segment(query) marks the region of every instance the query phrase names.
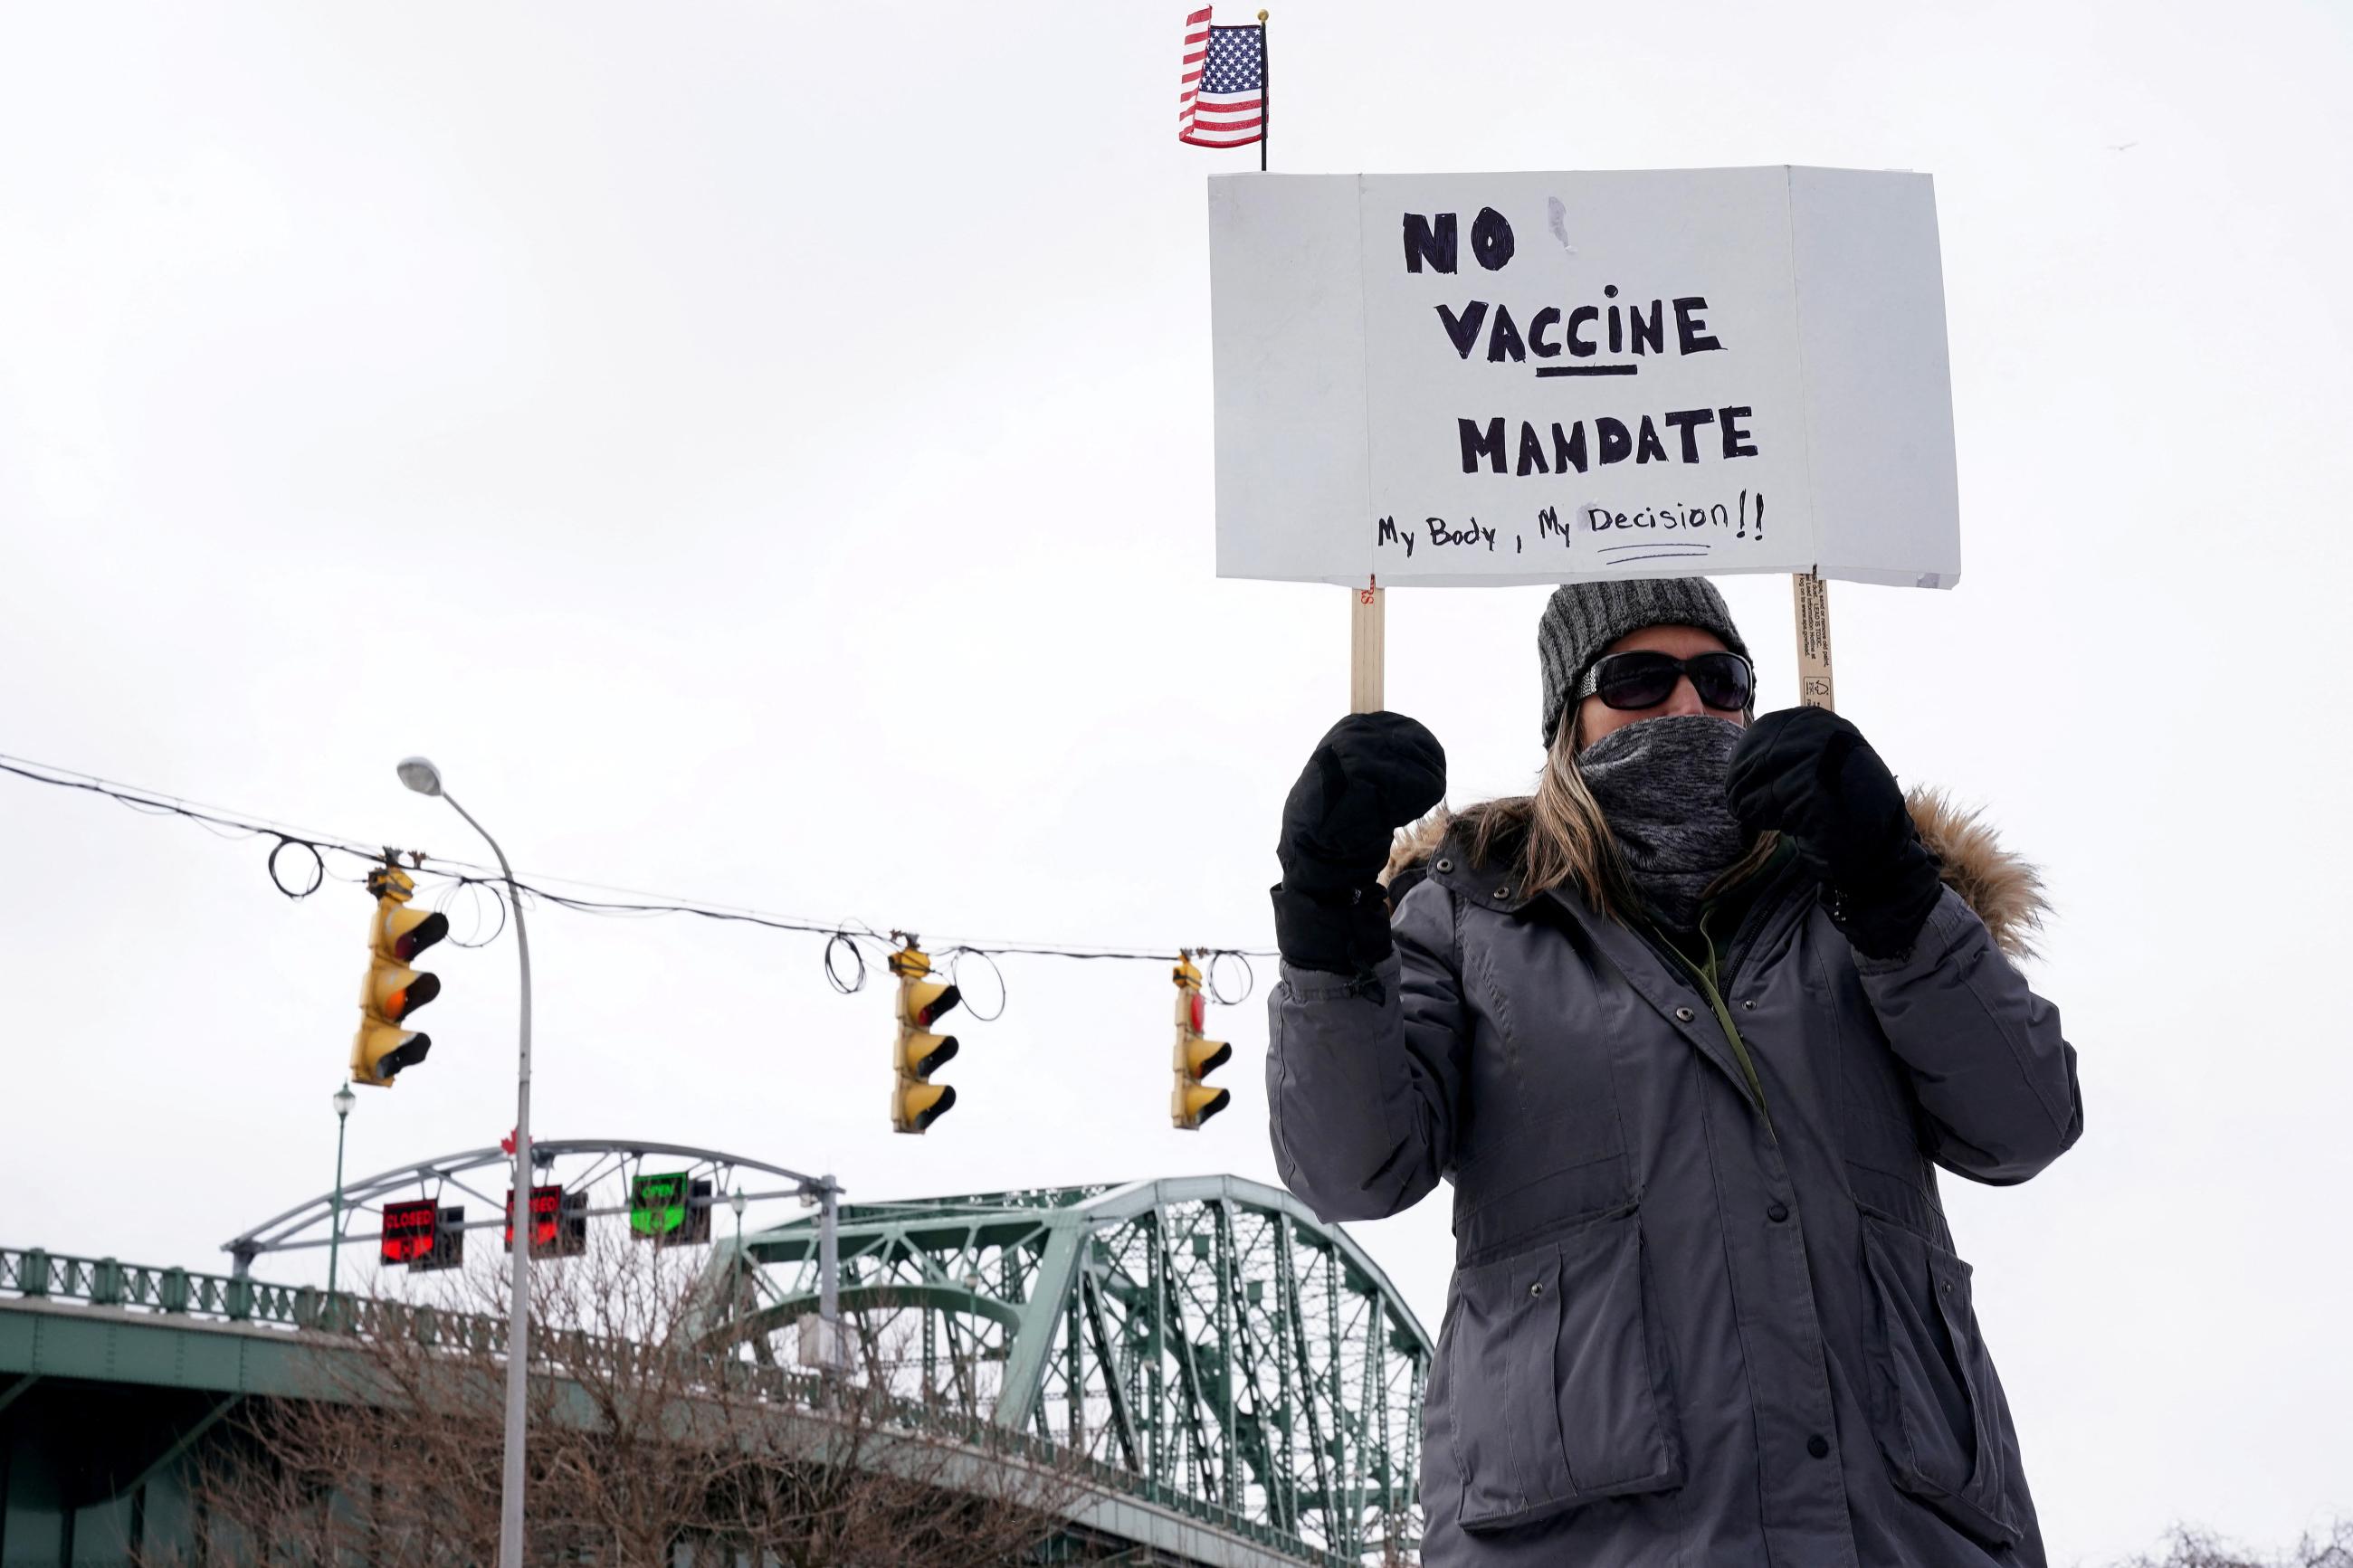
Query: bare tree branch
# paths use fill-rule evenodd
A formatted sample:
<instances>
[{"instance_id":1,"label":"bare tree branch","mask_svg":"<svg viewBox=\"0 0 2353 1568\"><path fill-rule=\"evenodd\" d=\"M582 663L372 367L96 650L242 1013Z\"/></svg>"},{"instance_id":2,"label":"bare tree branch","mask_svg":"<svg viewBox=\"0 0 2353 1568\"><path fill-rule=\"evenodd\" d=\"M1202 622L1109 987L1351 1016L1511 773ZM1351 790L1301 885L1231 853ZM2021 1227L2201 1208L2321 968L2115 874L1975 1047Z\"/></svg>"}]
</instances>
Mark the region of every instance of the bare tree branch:
<instances>
[{"instance_id":1,"label":"bare tree branch","mask_svg":"<svg viewBox=\"0 0 2353 1568\"><path fill-rule=\"evenodd\" d=\"M2324 1536L2306 1534L2286 1556L2254 1556L2207 1531L2177 1525L2168 1536L2162 1556L2138 1555L2120 1564L2116 1568L2353 1568L2353 1521L2337 1521Z\"/></svg>"},{"instance_id":2,"label":"bare tree branch","mask_svg":"<svg viewBox=\"0 0 2353 1568\"><path fill-rule=\"evenodd\" d=\"M688 1325L711 1319L685 1253L595 1237L586 1253L535 1268L526 1510L530 1561L669 1568L685 1552L699 1561L774 1563L797 1568L972 1568L1034 1562L1088 1488L1077 1457L1061 1458L963 1413L927 1410L892 1397L886 1381L822 1376L691 1343ZM440 1278L433 1300L368 1297L354 1306L354 1335L322 1348L317 1397L257 1403L199 1454L194 1493L199 1527L194 1547L150 1561L326 1568L470 1568L496 1560L505 1365L500 1321L504 1281L494 1258L477 1270ZM1057 1562L1088 1561L1084 1542L1060 1540Z\"/></svg>"}]
</instances>

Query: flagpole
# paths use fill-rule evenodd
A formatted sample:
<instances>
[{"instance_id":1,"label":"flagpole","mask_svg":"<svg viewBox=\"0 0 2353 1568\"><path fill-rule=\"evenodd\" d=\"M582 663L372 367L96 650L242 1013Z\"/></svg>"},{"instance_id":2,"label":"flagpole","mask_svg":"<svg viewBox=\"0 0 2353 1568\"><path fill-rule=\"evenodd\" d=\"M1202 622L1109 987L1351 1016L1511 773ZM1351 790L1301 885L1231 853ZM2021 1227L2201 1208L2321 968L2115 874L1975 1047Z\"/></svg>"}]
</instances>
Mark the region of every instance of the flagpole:
<instances>
[{"instance_id":1,"label":"flagpole","mask_svg":"<svg viewBox=\"0 0 2353 1568\"><path fill-rule=\"evenodd\" d=\"M1260 168L1262 173L1268 170L1268 144L1271 129L1271 55L1269 45L1269 11L1262 9L1257 14L1261 34L1261 121L1260 144Z\"/></svg>"}]
</instances>

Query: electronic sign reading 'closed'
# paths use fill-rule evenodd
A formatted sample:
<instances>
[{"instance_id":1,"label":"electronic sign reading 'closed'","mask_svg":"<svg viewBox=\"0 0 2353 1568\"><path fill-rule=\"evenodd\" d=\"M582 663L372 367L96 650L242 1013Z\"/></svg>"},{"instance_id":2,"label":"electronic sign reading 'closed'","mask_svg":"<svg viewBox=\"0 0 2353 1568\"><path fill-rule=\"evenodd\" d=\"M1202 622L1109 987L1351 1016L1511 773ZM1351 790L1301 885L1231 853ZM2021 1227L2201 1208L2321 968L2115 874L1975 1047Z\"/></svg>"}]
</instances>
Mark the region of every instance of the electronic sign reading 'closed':
<instances>
[{"instance_id":1,"label":"electronic sign reading 'closed'","mask_svg":"<svg viewBox=\"0 0 2353 1568\"><path fill-rule=\"evenodd\" d=\"M438 1221L439 1205L434 1201L385 1203L381 1211L380 1261L385 1265L412 1265L431 1256Z\"/></svg>"},{"instance_id":2,"label":"electronic sign reading 'closed'","mask_svg":"<svg viewBox=\"0 0 2353 1568\"><path fill-rule=\"evenodd\" d=\"M386 1203L382 1206L379 1258L382 1265L402 1265L417 1272L461 1267L463 1256L464 1211L461 1205L443 1205L431 1199Z\"/></svg>"}]
</instances>

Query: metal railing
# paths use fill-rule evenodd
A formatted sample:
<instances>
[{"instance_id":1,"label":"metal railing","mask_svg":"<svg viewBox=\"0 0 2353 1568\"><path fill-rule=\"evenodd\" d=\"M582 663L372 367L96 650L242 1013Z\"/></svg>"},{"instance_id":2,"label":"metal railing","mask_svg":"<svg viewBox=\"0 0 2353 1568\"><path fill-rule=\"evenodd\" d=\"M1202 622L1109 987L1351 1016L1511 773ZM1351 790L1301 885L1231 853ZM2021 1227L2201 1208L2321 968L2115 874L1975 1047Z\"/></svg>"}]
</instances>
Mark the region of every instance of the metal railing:
<instances>
[{"instance_id":1,"label":"metal railing","mask_svg":"<svg viewBox=\"0 0 2353 1568\"><path fill-rule=\"evenodd\" d=\"M113 1258L90 1259L34 1249L0 1248L0 1290L26 1298L70 1300L215 1320L306 1326L298 1313L317 1313L316 1299L324 1294L312 1289L275 1286L250 1279L121 1263Z\"/></svg>"},{"instance_id":2,"label":"metal railing","mask_svg":"<svg viewBox=\"0 0 2353 1568\"><path fill-rule=\"evenodd\" d=\"M375 1298L211 1274L0 1247L0 1295L301 1331L348 1335L365 1342L402 1337L469 1353L503 1354L507 1336L504 1318L388 1301ZM1176 1511L1199 1522L1321 1568L1361 1568L1358 1560L1321 1548L1274 1526L1026 1432L1011 1431L946 1406L892 1395L883 1406L892 1424L911 1433L943 1438L1076 1476L1088 1487ZM533 1334L531 1359L557 1375L625 1372L642 1358L676 1352L668 1347L543 1327ZM820 1412L828 1400L828 1377L699 1352L728 1391L781 1406Z\"/></svg>"}]
</instances>

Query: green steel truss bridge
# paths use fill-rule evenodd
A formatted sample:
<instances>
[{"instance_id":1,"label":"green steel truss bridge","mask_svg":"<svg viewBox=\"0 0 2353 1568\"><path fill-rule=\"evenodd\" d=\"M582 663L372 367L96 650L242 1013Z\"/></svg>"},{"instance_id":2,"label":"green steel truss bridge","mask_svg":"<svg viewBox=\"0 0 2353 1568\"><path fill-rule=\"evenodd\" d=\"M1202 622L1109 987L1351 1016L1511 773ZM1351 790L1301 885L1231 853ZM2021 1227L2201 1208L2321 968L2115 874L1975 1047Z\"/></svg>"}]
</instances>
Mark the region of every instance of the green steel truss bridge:
<instances>
[{"instance_id":1,"label":"green steel truss bridge","mask_svg":"<svg viewBox=\"0 0 2353 1568\"><path fill-rule=\"evenodd\" d=\"M1430 1340L1383 1273L1345 1232L1325 1226L1288 1193L1229 1175L842 1207L838 1226L840 1311L850 1359L902 1394L1089 1454L1166 1490L1212 1502L1344 1558L1372 1556L1419 1538L1412 1510ZM818 1227L814 1218L744 1236L744 1289L723 1288L738 1262L732 1244L713 1249L712 1299L729 1305L705 1333L762 1361L800 1352L811 1336L792 1332L818 1310Z\"/></svg>"},{"instance_id":2,"label":"green steel truss bridge","mask_svg":"<svg viewBox=\"0 0 2353 1568\"><path fill-rule=\"evenodd\" d=\"M893 1393L908 1424L948 1432L993 1426L992 1462L1080 1463L1093 1485L1070 1524L1089 1540L1132 1546L1135 1563L1346 1567L1411 1552L1420 1534L1413 1498L1430 1340L1385 1276L1351 1239L1279 1189L1226 1175L869 1205L836 1205L831 1181L681 1145L612 1142L563 1146L605 1171L638 1151L786 1178L775 1195L821 1194L822 1213L730 1235L713 1226L698 1334L717 1367L791 1412L818 1404L823 1361ZM0 1248L0 1554L9 1563L113 1560L92 1542L154 1544L172 1515L175 1467L242 1399L299 1396L316 1383L304 1360L375 1334L414 1331L397 1307L252 1278L256 1229L227 1276ZM822 1262L837 1250L838 1328L824 1328ZM502 1322L441 1325L497 1351ZM410 1172L480 1169L485 1151L403 1168ZM367 1243L343 1205L343 1247ZM534 1359L593 1352L534 1342Z\"/></svg>"}]
</instances>

